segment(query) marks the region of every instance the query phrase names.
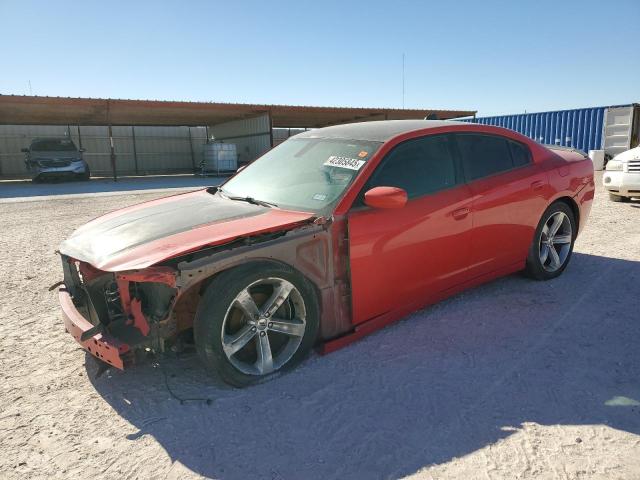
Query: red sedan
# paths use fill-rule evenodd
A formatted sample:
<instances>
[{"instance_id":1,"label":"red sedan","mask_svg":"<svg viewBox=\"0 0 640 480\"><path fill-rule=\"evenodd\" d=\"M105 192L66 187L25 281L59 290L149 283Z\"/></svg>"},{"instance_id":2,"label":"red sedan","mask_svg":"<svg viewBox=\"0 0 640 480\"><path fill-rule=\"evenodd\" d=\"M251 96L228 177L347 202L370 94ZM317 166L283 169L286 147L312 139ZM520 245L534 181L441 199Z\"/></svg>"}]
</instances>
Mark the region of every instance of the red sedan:
<instances>
[{"instance_id":1,"label":"red sedan","mask_svg":"<svg viewBox=\"0 0 640 480\"><path fill-rule=\"evenodd\" d=\"M193 341L206 369L237 386L249 385L298 364L315 345L323 352L331 351L429 304L492 279L522 270L538 281L558 277L568 265L577 233L585 226L594 194L593 163L580 151L540 145L515 132L496 127L444 121L384 121L337 126L305 132L274 148L220 186L140 204L99 217L75 231L60 247L65 281L59 293L66 328L87 351L112 366L122 368L134 362L136 349L150 348L160 352L167 346Z\"/></svg>"}]
</instances>

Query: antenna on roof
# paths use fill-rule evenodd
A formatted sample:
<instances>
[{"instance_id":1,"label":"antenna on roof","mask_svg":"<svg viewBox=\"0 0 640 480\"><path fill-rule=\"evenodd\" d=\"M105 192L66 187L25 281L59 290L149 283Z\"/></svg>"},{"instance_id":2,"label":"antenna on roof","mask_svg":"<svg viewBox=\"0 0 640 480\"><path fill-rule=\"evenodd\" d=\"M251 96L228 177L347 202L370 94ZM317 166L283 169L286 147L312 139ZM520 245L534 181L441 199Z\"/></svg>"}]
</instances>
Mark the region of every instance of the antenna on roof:
<instances>
[{"instance_id":1,"label":"antenna on roof","mask_svg":"<svg viewBox=\"0 0 640 480\"><path fill-rule=\"evenodd\" d=\"M402 58L402 109L406 108L405 107L405 55L403 51Z\"/></svg>"}]
</instances>

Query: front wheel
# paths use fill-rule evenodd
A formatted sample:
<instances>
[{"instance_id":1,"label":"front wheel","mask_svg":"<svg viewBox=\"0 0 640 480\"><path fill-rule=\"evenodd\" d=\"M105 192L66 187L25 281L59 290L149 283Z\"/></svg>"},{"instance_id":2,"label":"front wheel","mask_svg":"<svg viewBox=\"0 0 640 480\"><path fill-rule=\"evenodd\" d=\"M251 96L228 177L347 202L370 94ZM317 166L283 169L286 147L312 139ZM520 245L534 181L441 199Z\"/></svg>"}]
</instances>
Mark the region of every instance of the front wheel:
<instances>
[{"instance_id":1,"label":"front wheel","mask_svg":"<svg viewBox=\"0 0 640 480\"><path fill-rule=\"evenodd\" d=\"M577 231L575 218L571 208L564 203L560 202L553 204L545 211L535 232L533 241L528 254L525 271L528 276L538 280L548 280L557 277L564 271L571 257Z\"/></svg>"},{"instance_id":2,"label":"front wheel","mask_svg":"<svg viewBox=\"0 0 640 480\"><path fill-rule=\"evenodd\" d=\"M246 265L221 273L212 280L205 292L197 311L194 323L194 338L199 355L208 371L218 375L227 383L240 387L260 382L277 372L292 368L308 354L316 339L319 323L319 311L317 298L312 286L304 277L288 266L267 262Z\"/></svg>"}]
</instances>

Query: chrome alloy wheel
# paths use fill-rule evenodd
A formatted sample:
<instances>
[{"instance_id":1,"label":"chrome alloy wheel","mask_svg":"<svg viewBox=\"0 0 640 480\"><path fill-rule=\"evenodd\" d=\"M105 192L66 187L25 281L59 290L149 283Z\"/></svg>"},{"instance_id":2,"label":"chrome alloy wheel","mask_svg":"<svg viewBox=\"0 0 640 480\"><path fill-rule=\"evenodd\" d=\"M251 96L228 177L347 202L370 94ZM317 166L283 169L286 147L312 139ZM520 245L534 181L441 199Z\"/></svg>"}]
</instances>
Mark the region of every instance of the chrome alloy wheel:
<instances>
[{"instance_id":1,"label":"chrome alloy wheel","mask_svg":"<svg viewBox=\"0 0 640 480\"><path fill-rule=\"evenodd\" d=\"M295 286L287 280L269 277L255 281L239 292L227 310L222 327L221 337L224 353L233 366L243 373L251 375L266 375L279 369L288 362L298 349L305 333L306 325L306 311L303 297Z\"/></svg>"},{"instance_id":2,"label":"chrome alloy wheel","mask_svg":"<svg viewBox=\"0 0 640 480\"><path fill-rule=\"evenodd\" d=\"M561 268L565 263L569 255L573 238L572 225L568 216L563 211L558 211L549 217L542 230L539 245L539 255L540 263L547 272L554 272Z\"/></svg>"}]
</instances>

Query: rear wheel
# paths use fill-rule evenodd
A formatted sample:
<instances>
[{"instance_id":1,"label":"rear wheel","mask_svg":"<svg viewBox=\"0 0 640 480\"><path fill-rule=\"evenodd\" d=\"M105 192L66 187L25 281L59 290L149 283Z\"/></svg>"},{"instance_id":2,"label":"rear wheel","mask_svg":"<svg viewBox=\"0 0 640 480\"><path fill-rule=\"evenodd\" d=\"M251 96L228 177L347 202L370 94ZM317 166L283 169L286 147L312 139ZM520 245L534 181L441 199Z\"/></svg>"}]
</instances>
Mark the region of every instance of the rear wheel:
<instances>
[{"instance_id":1,"label":"rear wheel","mask_svg":"<svg viewBox=\"0 0 640 480\"><path fill-rule=\"evenodd\" d=\"M571 257L577 231L575 218L571 208L564 203L559 202L553 204L545 211L535 232L534 237L529 253L526 264L525 272L531 277L538 280L547 280L558 277L565 269Z\"/></svg>"},{"instance_id":2,"label":"rear wheel","mask_svg":"<svg viewBox=\"0 0 640 480\"><path fill-rule=\"evenodd\" d=\"M199 355L208 371L218 375L226 382L240 387L260 382L278 372L291 368L300 362L310 351L316 338L319 322L319 312L316 295L311 285L304 277L288 266L272 263L255 263L233 269L216 276L207 288L198 309L194 323L194 338Z\"/></svg>"},{"instance_id":3,"label":"rear wheel","mask_svg":"<svg viewBox=\"0 0 640 480\"><path fill-rule=\"evenodd\" d=\"M621 196L610 193L609 192L609 197L611 201L616 202L625 202L625 203L630 201L630 198L628 197Z\"/></svg>"}]
</instances>

